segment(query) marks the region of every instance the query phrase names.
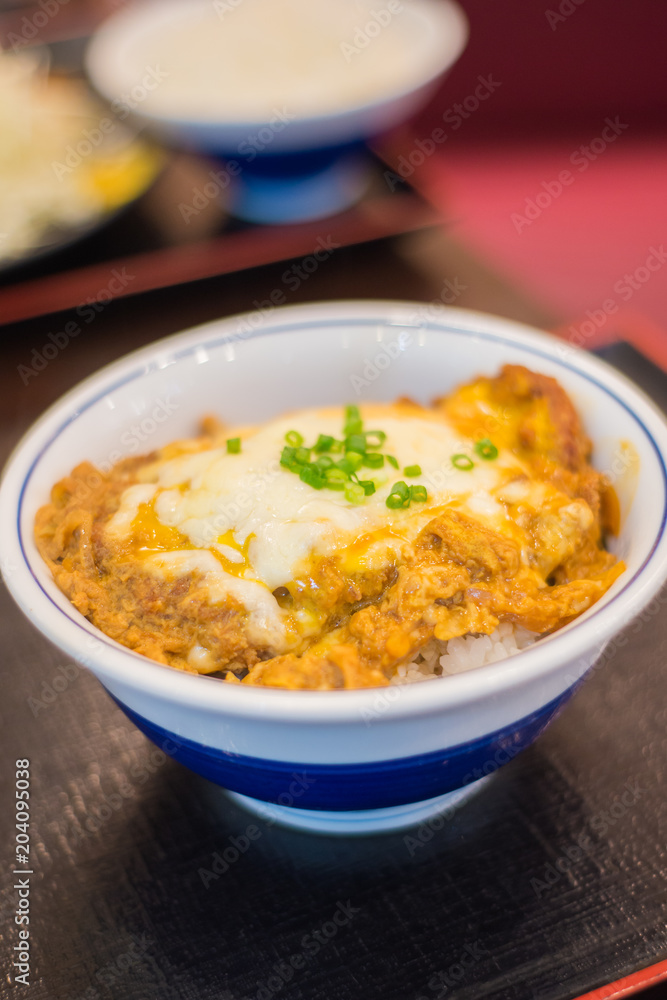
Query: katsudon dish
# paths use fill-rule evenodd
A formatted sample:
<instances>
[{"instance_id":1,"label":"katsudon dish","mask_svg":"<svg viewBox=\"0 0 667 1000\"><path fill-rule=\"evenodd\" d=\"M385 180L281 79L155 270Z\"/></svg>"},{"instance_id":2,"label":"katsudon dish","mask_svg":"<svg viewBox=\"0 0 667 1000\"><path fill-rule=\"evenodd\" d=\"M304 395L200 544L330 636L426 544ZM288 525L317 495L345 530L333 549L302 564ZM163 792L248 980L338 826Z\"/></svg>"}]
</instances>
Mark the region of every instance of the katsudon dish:
<instances>
[{"instance_id":1,"label":"katsudon dish","mask_svg":"<svg viewBox=\"0 0 667 1000\"><path fill-rule=\"evenodd\" d=\"M53 487L50 500L36 515L36 542L60 589L92 624L120 644L172 668L219 677L222 682L297 690L356 689L431 680L502 660L574 620L599 600L626 567L604 545L619 529L619 507L611 482L590 464L591 444L571 401L556 379L510 364L494 376L481 376L425 407L409 399L293 411L255 426L225 427L215 417L205 416L197 437L173 442L142 457L127 457L104 471L85 461Z\"/></svg>"}]
</instances>

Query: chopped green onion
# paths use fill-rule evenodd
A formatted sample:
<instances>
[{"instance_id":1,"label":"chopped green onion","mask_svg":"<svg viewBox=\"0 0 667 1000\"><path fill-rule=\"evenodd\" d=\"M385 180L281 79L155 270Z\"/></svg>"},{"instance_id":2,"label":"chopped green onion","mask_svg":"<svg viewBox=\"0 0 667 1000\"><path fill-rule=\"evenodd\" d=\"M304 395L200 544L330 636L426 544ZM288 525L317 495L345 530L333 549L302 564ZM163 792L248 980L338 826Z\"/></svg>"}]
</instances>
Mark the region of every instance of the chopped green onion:
<instances>
[{"instance_id":1,"label":"chopped green onion","mask_svg":"<svg viewBox=\"0 0 667 1000\"><path fill-rule=\"evenodd\" d=\"M361 433L362 429L362 419L358 407L355 405L350 405L345 408L345 415L344 430L343 432L346 437L355 434Z\"/></svg>"},{"instance_id":2,"label":"chopped green onion","mask_svg":"<svg viewBox=\"0 0 667 1000\"><path fill-rule=\"evenodd\" d=\"M237 454L241 452L241 440L239 436L235 438L227 439L226 444L228 454Z\"/></svg>"},{"instance_id":3,"label":"chopped green onion","mask_svg":"<svg viewBox=\"0 0 667 1000\"><path fill-rule=\"evenodd\" d=\"M366 494L365 489L361 484L349 482L344 486L344 494L346 499L351 503L358 504L362 502Z\"/></svg>"},{"instance_id":4,"label":"chopped green onion","mask_svg":"<svg viewBox=\"0 0 667 1000\"><path fill-rule=\"evenodd\" d=\"M398 470L398 462L394 457L368 452L372 449L379 449L387 438L385 432L379 430L364 432L362 419L358 406L350 405L345 408L343 435L345 440L339 440L330 435L319 434L313 447L305 447L303 434L293 428L285 433L285 442L280 459L281 466L298 475L303 482L318 490L344 491L346 499L351 503L361 504L365 497L372 495L387 482L387 476L361 481L357 473L363 466L374 469L383 469L385 459ZM409 506L411 494L406 484L399 481L392 490L392 506ZM240 451L240 438L228 442L228 451ZM333 456L337 454L343 456L336 461Z\"/></svg>"},{"instance_id":5,"label":"chopped green onion","mask_svg":"<svg viewBox=\"0 0 667 1000\"><path fill-rule=\"evenodd\" d=\"M343 484L349 480L349 474L342 469L337 467L333 467L325 470L325 478L328 483L339 483Z\"/></svg>"},{"instance_id":6,"label":"chopped green onion","mask_svg":"<svg viewBox=\"0 0 667 1000\"><path fill-rule=\"evenodd\" d=\"M310 449L302 447L296 448L289 446L284 446L281 455L280 464L291 471L299 471L300 467L309 464L310 458Z\"/></svg>"},{"instance_id":7,"label":"chopped green onion","mask_svg":"<svg viewBox=\"0 0 667 1000\"><path fill-rule=\"evenodd\" d=\"M376 449L382 446L382 445L386 439L386 433L380 430L373 430L365 432L366 445L367 449ZM372 437L375 440L371 440Z\"/></svg>"},{"instance_id":8,"label":"chopped green onion","mask_svg":"<svg viewBox=\"0 0 667 1000\"><path fill-rule=\"evenodd\" d=\"M412 478L420 476L422 473L421 467L415 464L415 465L405 467L403 470L405 476Z\"/></svg>"},{"instance_id":9,"label":"chopped green onion","mask_svg":"<svg viewBox=\"0 0 667 1000\"><path fill-rule=\"evenodd\" d=\"M462 471L470 471L474 466L474 462L467 455L459 453L451 457L452 466Z\"/></svg>"},{"instance_id":10,"label":"chopped green onion","mask_svg":"<svg viewBox=\"0 0 667 1000\"><path fill-rule=\"evenodd\" d=\"M404 481L398 481L391 487L391 492L400 495L404 499L409 498L409 488Z\"/></svg>"},{"instance_id":11,"label":"chopped green onion","mask_svg":"<svg viewBox=\"0 0 667 1000\"><path fill-rule=\"evenodd\" d=\"M386 500L386 506L391 509L399 509L404 507L409 506L409 498L407 502L398 494L391 493Z\"/></svg>"},{"instance_id":12,"label":"chopped green onion","mask_svg":"<svg viewBox=\"0 0 667 1000\"><path fill-rule=\"evenodd\" d=\"M416 502L426 502L428 498L427 491L424 485L418 484L410 486L410 500Z\"/></svg>"},{"instance_id":13,"label":"chopped green onion","mask_svg":"<svg viewBox=\"0 0 667 1000\"><path fill-rule=\"evenodd\" d=\"M344 471L349 475L355 472L360 468L363 461L363 455L355 452L347 452L344 458L339 460L336 464L338 468Z\"/></svg>"},{"instance_id":14,"label":"chopped green onion","mask_svg":"<svg viewBox=\"0 0 667 1000\"><path fill-rule=\"evenodd\" d=\"M308 464L301 467L299 474L300 479L305 483L316 489L322 489L326 484L325 478L321 471L314 465Z\"/></svg>"},{"instance_id":15,"label":"chopped green onion","mask_svg":"<svg viewBox=\"0 0 667 1000\"><path fill-rule=\"evenodd\" d=\"M475 443L474 448L475 452L482 458L486 460L492 460L498 457L498 449L487 437Z\"/></svg>"},{"instance_id":16,"label":"chopped green onion","mask_svg":"<svg viewBox=\"0 0 667 1000\"><path fill-rule=\"evenodd\" d=\"M313 450L317 453L327 452L331 449L334 443L334 438L329 435L319 434ZM299 442L303 444L303 441Z\"/></svg>"},{"instance_id":17,"label":"chopped green onion","mask_svg":"<svg viewBox=\"0 0 667 1000\"><path fill-rule=\"evenodd\" d=\"M392 487L390 493L386 500L386 506L392 509L397 509L410 506L410 489L404 481L398 481Z\"/></svg>"},{"instance_id":18,"label":"chopped green onion","mask_svg":"<svg viewBox=\"0 0 667 1000\"><path fill-rule=\"evenodd\" d=\"M347 435L344 446L346 452L354 452L364 454L367 448L366 439L365 435L360 434Z\"/></svg>"}]
</instances>

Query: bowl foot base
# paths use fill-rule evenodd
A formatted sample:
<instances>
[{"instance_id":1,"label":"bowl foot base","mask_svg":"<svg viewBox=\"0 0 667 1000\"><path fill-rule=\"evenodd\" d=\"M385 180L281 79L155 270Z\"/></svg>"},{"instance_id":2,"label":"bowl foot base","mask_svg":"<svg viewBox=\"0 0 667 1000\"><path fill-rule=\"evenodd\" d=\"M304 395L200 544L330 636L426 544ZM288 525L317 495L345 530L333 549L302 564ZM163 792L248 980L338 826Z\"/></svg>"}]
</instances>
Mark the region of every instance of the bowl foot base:
<instances>
[{"instance_id":1,"label":"bowl foot base","mask_svg":"<svg viewBox=\"0 0 667 1000\"><path fill-rule=\"evenodd\" d=\"M276 823L299 830L332 835L359 835L399 831L426 823L435 830L440 829L460 806L481 789L490 777L484 777L461 788L431 799L387 808L352 811L326 811L301 809L283 806L258 800L230 791L225 792L234 802L270 823Z\"/></svg>"},{"instance_id":2,"label":"bowl foot base","mask_svg":"<svg viewBox=\"0 0 667 1000\"><path fill-rule=\"evenodd\" d=\"M371 174L368 160L361 152L332 157L331 161L308 173L291 174L283 169L277 171L273 177L269 172L253 173L250 168L236 178L231 191L230 212L241 219L258 224L279 224L306 222L330 216L349 208L362 198L368 186Z\"/></svg>"}]
</instances>

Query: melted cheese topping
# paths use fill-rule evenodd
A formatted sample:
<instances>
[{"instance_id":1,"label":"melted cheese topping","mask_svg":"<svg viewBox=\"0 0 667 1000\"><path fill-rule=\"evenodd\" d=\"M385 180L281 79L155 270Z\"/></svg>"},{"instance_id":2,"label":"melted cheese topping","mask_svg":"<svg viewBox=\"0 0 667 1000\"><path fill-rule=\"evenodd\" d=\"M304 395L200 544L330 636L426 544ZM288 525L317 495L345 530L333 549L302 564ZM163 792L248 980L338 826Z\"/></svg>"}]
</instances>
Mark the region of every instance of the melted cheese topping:
<instances>
[{"instance_id":1,"label":"melted cheese topping","mask_svg":"<svg viewBox=\"0 0 667 1000\"><path fill-rule=\"evenodd\" d=\"M501 449L496 459L484 461L475 454L473 440L464 439L438 414L400 405L360 407L365 429L381 428L387 436L380 451L398 458L398 471L385 462L383 469L361 468L358 477L376 481L376 493L355 506L340 492L313 489L279 463L287 431L297 430L309 446L322 434L342 438L343 409L302 411L241 433L243 446L237 455L219 447L160 460L142 470L142 483L124 490L119 508L106 527L107 539L131 553L150 572L163 577L199 573L210 604L232 598L247 610L249 638L260 637L279 652L294 648L303 637L317 633L324 616L306 607L282 608L272 591L290 584L302 590L314 558L337 554L346 572L375 571L400 561L402 551L443 507L453 507L519 542L526 561L531 560L527 535L521 528L521 519L544 504L550 485L531 482L525 467L513 453ZM395 481L424 484L429 495L426 503L413 502L408 509L390 510L385 503ZM452 466L452 456L463 453L473 458L474 468L465 472ZM409 465L420 465L420 476L407 479L402 470Z\"/></svg>"}]
</instances>

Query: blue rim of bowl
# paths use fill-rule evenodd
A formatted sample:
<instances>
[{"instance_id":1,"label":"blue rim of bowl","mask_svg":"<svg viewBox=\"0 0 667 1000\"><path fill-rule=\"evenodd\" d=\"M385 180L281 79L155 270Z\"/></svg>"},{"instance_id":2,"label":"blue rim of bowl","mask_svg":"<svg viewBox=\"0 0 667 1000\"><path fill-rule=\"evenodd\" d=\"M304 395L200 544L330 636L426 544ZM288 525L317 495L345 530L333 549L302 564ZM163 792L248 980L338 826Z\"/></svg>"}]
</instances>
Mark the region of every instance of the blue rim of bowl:
<instances>
[{"instance_id":1,"label":"blue rim of bowl","mask_svg":"<svg viewBox=\"0 0 667 1000\"><path fill-rule=\"evenodd\" d=\"M427 801L456 790L493 773L530 747L556 718L583 681L582 677L556 697L532 712L471 740L442 746L432 751L367 761L311 763L255 756L224 749L180 735L150 720L107 691L117 705L142 733L166 754L196 773L228 790L265 802L288 806L279 800L296 771L314 777L313 787L302 790L297 807L306 811L328 811L343 812L361 809L377 810Z\"/></svg>"},{"instance_id":2,"label":"blue rim of bowl","mask_svg":"<svg viewBox=\"0 0 667 1000\"><path fill-rule=\"evenodd\" d=\"M293 333L307 328L311 330L354 324L358 326L411 326L408 322L392 319L388 314L371 317L352 317L333 314L330 318L286 322L270 329L252 331L246 335L232 334L196 342L172 353L170 364L159 366L156 361L143 365L102 389L62 422L40 449L27 471L20 489L16 520L16 528L23 561L37 587L55 609L82 632L115 652L121 650L139 662L153 663L170 671L175 669L150 660L133 650L116 644L92 624L90 630L67 614L46 590L33 571L24 544L21 522L24 498L32 475L40 460L66 428L81 417L103 397L151 371L168 367L177 361L190 357L203 347L207 349L216 349L224 345L284 333ZM594 385L621 406L641 429L654 450L661 473L665 500L660 526L649 552L633 575L612 598L589 616L587 623L603 613L629 589L651 561L664 536L667 523L667 469L664 458L652 433L643 421L621 397L589 373L531 344L516 341L504 335L449 323L444 319L440 322L421 322L418 330L438 334L460 334L520 349L562 367ZM270 689L282 694L311 696L320 692L284 692L279 689ZM351 691L326 692L329 699L334 695L346 697ZM628 380L630 386L641 395L641 390ZM526 328L532 337L541 332ZM383 302L385 309L398 303ZM183 332L192 337L196 329ZM160 346L159 340L148 349ZM606 365L599 359L594 359L597 364ZM491 665L497 670L503 663ZM248 691L256 691L255 687L247 686ZM173 339L179 338L182 334L173 334ZM511 663L516 657L510 657L507 662ZM164 338L165 345L172 338ZM404 306L411 303L399 303Z\"/></svg>"}]
</instances>

